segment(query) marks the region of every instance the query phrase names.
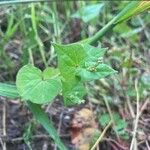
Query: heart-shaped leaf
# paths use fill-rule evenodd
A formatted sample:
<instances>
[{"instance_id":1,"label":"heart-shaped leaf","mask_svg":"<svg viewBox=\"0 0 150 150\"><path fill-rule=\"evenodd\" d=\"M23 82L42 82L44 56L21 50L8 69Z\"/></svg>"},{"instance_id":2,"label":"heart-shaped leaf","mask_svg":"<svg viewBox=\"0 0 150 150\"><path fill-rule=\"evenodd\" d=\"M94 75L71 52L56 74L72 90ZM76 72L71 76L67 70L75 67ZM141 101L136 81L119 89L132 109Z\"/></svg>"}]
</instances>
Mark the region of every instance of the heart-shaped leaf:
<instances>
[{"instance_id":1,"label":"heart-shaped leaf","mask_svg":"<svg viewBox=\"0 0 150 150\"><path fill-rule=\"evenodd\" d=\"M19 71L17 75L17 78L16 83L18 91L21 97L25 100L29 100L33 102L34 103L41 104L46 103L51 101L58 95L61 90L61 82L58 76L58 71L54 69L50 68L48 68L44 71L43 72L39 69L29 64L22 67Z\"/></svg>"}]
</instances>

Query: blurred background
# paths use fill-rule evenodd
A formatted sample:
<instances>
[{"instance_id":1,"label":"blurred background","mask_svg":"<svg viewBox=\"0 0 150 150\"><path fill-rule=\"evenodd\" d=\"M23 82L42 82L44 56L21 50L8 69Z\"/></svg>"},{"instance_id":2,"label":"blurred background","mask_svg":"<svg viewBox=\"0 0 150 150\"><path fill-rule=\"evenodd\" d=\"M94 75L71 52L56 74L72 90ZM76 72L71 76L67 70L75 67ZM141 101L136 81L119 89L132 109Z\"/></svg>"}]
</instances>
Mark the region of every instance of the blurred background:
<instances>
[{"instance_id":1,"label":"blurred background","mask_svg":"<svg viewBox=\"0 0 150 150\"><path fill-rule=\"evenodd\" d=\"M70 150L75 149L71 142L70 127L72 119L74 113L83 108L90 108L96 119L96 123L101 131L109 119L108 114L110 110L114 115L117 123L114 129L109 130L106 135L105 139L101 142L99 146L101 150L129 150L131 140L133 131L133 119L136 113L136 101L139 97L140 105L142 109L142 114L139 119L137 133L137 144L139 150L150 150L150 99L149 101L150 92L150 12L148 11L116 26L113 30L109 32L99 41L99 45L109 48L103 60L119 72L111 77L87 84L88 95L86 103L80 106L76 106L71 108L67 108L63 106L63 101L58 97L54 103L49 105L43 106L53 121L62 139ZM64 43L63 44L76 42L91 36L103 27L124 8L128 1L94 1L75 1L49 2L3 5L0 6L0 82L11 83L15 83L17 71L22 66L30 62L39 68L44 69L46 65L51 66L57 66L57 56L50 42ZM35 121L25 105L19 102L13 100L8 102L0 101L0 149L4 150L5 146L9 150L26 150L30 149L37 150L50 150L57 149L55 144L50 140L43 129ZM86 136L82 138L86 140Z\"/></svg>"}]
</instances>

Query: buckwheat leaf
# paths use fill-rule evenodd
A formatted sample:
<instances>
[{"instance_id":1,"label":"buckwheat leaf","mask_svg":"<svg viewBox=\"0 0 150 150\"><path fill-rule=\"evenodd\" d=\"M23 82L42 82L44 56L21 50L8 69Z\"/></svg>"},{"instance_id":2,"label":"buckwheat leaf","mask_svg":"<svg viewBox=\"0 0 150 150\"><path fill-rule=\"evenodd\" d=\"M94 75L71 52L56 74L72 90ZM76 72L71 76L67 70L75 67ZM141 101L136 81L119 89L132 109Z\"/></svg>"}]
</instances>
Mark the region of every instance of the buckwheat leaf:
<instances>
[{"instance_id":1,"label":"buckwheat leaf","mask_svg":"<svg viewBox=\"0 0 150 150\"><path fill-rule=\"evenodd\" d=\"M33 102L34 103L40 104L47 103L51 101L58 95L61 90L61 83L58 77L54 75L53 77L53 75L55 71L51 69L48 71L49 70L47 70L43 72L39 69L29 64L22 67L19 71L17 75L16 85L19 93L23 100L29 100ZM52 73L49 73L50 71L51 70Z\"/></svg>"},{"instance_id":2,"label":"buckwheat leaf","mask_svg":"<svg viewBox=\"0 0 150 150\"><path fill-rule=\"evenodd\" d=\"M88 44L84 44L78 43L66 45L61 45L53 43L54 48L56 51L58 58L58 67L60 71L60 75L62 76L64 81L62 85L64 101L66 105L71 105L76 103L80 103L83 101L82 98L85 94L85 90L82 82L80 81L91 81L93 80L102 78L114 73L115 71L111 68L105 64L101 64L102 62L102 58L106 51L106 48L94 47ZM95 72L92 70L93 66L96 67L97 72L96 70Z\"/></svg>"}]
</instances>

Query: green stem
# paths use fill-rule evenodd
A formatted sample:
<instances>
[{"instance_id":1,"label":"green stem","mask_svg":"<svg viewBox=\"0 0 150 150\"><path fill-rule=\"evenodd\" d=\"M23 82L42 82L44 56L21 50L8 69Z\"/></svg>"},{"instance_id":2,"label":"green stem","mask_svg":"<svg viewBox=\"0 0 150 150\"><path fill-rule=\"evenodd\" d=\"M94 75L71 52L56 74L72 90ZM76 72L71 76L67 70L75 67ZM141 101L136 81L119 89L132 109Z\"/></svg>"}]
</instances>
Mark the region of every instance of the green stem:
<instances>
[{"instance_id":1,"label":"green stem","mask_svg":"<svg viewBox=\"0 0 150 150\"><path fill-rule=\"evenodd\" d=\"M100 30L92 37L84 40L82 41L81 42L81 43L85 43L85 42L89 44L93 44L97 42L99 40L108 32L114 27L121 22L125 20L121 20L122 16L124 16L129 12L127 11L131 11L133 7L134 9L135 7L139 2L138 1L134 1L130 3L120 12L120 13L109 22Z\"/></svg>"},{"instance_id":2,"label":"green stem","mask_svg":"<svg viewBox=\"0 0 150 150\"><path fill-rule=\"evenodd\" d=\"M48 66L46 60L45 54L44 47L43 43L38 34L37 24L38 22L36 17L36 13L35 6L34 4L31 4L31 17L32 27L34 31L35 36L35 40L37 41L39 47L39 51L40 51L43 62L45 66L45 68Z\"/></svg>"}]
</instances>

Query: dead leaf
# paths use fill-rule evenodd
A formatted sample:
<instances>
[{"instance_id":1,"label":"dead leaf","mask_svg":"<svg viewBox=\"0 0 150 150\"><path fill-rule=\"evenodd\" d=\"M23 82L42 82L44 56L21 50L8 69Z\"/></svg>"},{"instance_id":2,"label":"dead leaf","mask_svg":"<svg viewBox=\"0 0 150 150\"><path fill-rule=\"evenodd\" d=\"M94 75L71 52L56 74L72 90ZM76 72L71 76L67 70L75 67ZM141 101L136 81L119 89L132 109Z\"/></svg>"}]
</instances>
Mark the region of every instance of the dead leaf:
<instances>
[{"instance_id":1,"label":"dead leaf","mask_svg":"<svg viewBox=\"0 0 150 150\"><path fill-rule=\"evenodd\" d=\"M74 114L74 115L71 126L71 134L72 144L74 144L77 149L80 150L89 150L90 146L90 144L92 141L94 137L98 131L98 126L96 122L95 121L95 117L93 113L90 109L86 108L84 108L82 109Z\"/></svg>"}]
</instances>

